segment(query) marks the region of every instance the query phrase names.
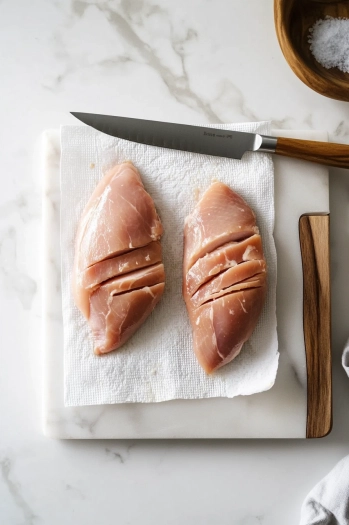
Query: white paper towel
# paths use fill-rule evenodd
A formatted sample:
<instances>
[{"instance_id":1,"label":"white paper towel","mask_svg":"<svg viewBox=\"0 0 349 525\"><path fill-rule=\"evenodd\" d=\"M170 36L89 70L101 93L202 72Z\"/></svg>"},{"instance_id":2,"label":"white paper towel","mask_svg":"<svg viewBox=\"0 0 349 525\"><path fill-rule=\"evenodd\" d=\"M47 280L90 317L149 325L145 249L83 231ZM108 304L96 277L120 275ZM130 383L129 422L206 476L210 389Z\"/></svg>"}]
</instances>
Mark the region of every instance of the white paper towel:
<instances>
[{"instance_id":1,"label":"white paper towel","mask_svg":"<svg viewBox=\"0 0 349 525\"><path fill-rule=\"evenodd\" d=\"M66 126L61 128L61 239L62 261L62 292L64 339L65 406L73 406L136 402L156 402L174 399L195 399L213 397L230 397L251 394L270 389L274 383L278 365L275 301L276 289L276 252L273 238L274 206L273 163L269 155L246 153L241 161L147 146L110 137L85 126ZM129 341L118 351L99 357L93 354L91 338L87 322L74 304L71 291L71 280L74 252L74 241L78 223L85 204L103 174L113 165L130 159L140 172L146 189L153 198L164 227L162 242L166 279L165 293L150 317ZM268 294L258 325L238 357L231 363L209 376L200 367L193 353L191 330L182 296L182 254L184 218L191 212L198 198L214 179L227 184L242 195L256 213L268 266ZM214 127L269 134L269 123L245 123L234 125L218 125Z\"/></svg>"}]
</instances>

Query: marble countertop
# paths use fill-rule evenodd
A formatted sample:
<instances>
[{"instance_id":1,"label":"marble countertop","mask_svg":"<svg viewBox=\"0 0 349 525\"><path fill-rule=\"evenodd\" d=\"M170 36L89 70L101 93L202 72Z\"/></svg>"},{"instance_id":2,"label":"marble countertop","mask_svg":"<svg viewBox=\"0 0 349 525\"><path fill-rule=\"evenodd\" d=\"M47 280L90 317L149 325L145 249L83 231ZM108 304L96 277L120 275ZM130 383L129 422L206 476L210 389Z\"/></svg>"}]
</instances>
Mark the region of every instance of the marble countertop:
<instances>
[{"instance_id":1,"label":"marble countertop","mask_svg":"<svg viewBox=\"0 0 349 525\"><path fill-rule=\"evenodd\" d=\"M349 144L349 104L322 97L301 83L288 67L279 48L273 27L273 0L191 0L32 0L0 0L0 49L2 70L0 90L1 122L0 139L2 158L0 205L0 282L1 346L0 389L1 422L0 445L0 521L5 525L115 524L183 524L293 525L298 522L301 503L312 486L349 452L349 383L340 364L341 351L349 332L349 175L349 171L330 169L334 386L334 426L329 437L315 441L109 441L79 441L61 442L44 438L41 431L42 373L41 332L41 182L34 156L42 130L75 122L69 111L86 111L189 123L272 120L274 128L328 130L330 140Z\"/></svg>"}]
</instances>

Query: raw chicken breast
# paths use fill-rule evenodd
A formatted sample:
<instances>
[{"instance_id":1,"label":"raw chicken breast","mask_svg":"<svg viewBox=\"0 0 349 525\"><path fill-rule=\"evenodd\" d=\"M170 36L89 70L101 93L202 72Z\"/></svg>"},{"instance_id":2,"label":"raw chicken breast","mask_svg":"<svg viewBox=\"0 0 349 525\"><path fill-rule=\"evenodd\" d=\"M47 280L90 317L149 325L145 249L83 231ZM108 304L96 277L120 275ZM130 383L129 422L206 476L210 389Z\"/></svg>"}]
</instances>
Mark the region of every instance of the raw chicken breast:
<instances>
[{"instance_id":1,"label":"raw chicken breast","mask_svg":"<svg viewBox=\"0 0 349 525\"><path fill-rule=\"evenodd\" d=\"M118 348L124 344L134 333L150 314L160 299L164 289L164 282L150 287L146 286L140 289L136 289L129 292L114 296L112 291L102 285L91 297L91 311L89 321L93 334L95 344L93 352L97 355L102 355Z\"/></svg>"},{"instance_id":2,"label":"raw chicken breast","mask_svg":"<svg viewBox=\"0 0 349 525\"><path fill-rule=\"evenodd\" d=\"M238 355L245 341L251 336L262 308L265 296L265 287L257 287L235 292L219 298L205 304L196 309L192 309L190 313L190 319L193 327L194 349L200 365L209 373L228 363Z\"/></svg>"},{"instance_id":3,"label":"raw chicken breast","mask_svg":"<svg viewBox=\"0 0 349 525\"><path fill-rule=\"evenodd\" d=\"M253 211L240 196L223 183L216 182L209 187L191 214L186 219L184 232L183 293L193 331L194 351L201 366L209 373L226 364L236 357L244 344L250 337L257 323L265 300L266 290L266 263L264 258L261 240Z\"/></svg>"},{"instance_id":4,"label":"raw chicken breast","mask_svg":"<svg viewBox=\"0 0 349 525\"><path fill-rule=\"evenodd\" d=\"M260 235L256 234L240 242L235 242L224 245L210 253L200 258L189 270L186 275L186 279L187 293L191 295L204 283L220 272L244 261L258 260L263 259L263 252Z\"/></svg>"},{"instance_id":5,"label":"raw chicken breast","mask_svg":"<svg viewBox=\"0 0 349 525\"><path fill-rule=\"evenodd\" d=\"M213 294L220 292L220 294L227 293L226 290L235 285L239 289L243 288L245 283L254 280L255 282L260 281L260 286L265 283L266 269L266 265L264 260L258 260L256 261L251 261L238 264L221 273L204 284L200 288L191 298L193 305L197 306L211 299Z\"/></svg>"},{"instance_id":6,"label":"raw chicken breast","mask_svg":"<svg viewBox=\"0 0 349 525\"><path fill-rule=\"evenodd\" d=\"M148 244L159 239L163 232L162 226L151 197L145 190L138 172L131 162L126 162L112 168L100 182L88 202L81 218L77 235L77 242L81 248L77 262L80 270L85 269L100 261Z\"/></svg>"},{"instance_id":7,"label":"raw chicken breast","mask_svg":"<svg viewBox=\"0 0 349 525\"><path fill-rule=\"evenodd\" d=\"M145 246L128 252L118 256L106 259L89 267L79 274L79 289L75 300L77 305L85 316L88 317L89 311L89 299L91 294L99 284L118 275L126 274L135 270L154 265L162 260L162 253L160 241L154 241Z\"/></svg>"},{"instance_id":8,"label":"raw chicken breast","mask_svg":"<svg viewBox=\"0 0 349 525\"><path fill-rule=\"evenodd\" d=\"M224 184L218 182L211 185L204 194L192 213L186 218L185 231L185 237L186 249L184 255L184 270L188 271L193 264L202 256L230 241L239 241L247 238L258 232L254 214L245 201L236 193Z\"/></svg>"},{"instance_id":9,"label":"raw chicken breast","mask_svg":"<svg viewBox=\"0 0 349 525\"><path fill-rule=\"evenodd\" d=\"M164 289L165 276L159 239L163 230L152 199L145 190L138 172L131 162L126 162L112 168L100 181L84 209L79 225L76 237L74 266L73 271L73 292L75 303L89 322L94 341L94 352L98 355L108 353L118 348L134 333L150 314L160 299Z\"/></svg>"}]
</instances>

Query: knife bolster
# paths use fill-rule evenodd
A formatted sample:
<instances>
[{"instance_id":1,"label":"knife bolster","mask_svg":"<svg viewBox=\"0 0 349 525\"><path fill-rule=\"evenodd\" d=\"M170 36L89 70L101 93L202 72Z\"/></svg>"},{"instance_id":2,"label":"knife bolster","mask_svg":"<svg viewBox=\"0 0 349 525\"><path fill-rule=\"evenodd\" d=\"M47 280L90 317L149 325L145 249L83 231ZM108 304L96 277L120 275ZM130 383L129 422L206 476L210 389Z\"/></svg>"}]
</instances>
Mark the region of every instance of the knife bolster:
<instances>
[{"instance_id":1,"label":"knife bolster","mask_svg":"<svg viewBox=\"0 0 349 525\"><path fill-rule=\"evenodd\" d=\"M278 139L274 137L265 135L260 135L261 140L261 144L259 148L258 149L259 152L271 153L275 153L277 145L277 141Z\"/></svg>"}]
</instances>

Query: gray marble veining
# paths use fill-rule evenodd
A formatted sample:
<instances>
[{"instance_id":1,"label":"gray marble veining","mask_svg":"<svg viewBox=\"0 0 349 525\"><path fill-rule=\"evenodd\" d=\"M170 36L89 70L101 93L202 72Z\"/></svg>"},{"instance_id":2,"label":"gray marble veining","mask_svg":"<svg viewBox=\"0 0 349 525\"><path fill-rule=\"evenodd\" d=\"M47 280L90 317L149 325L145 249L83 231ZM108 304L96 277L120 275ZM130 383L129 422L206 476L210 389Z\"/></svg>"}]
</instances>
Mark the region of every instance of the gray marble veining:
<instances>
[{"instance_id":1,"label":"gray marble veining","mask_svg":"<svg viewBox=\"0 0 349 525\"><path fill-rule=\"evenodd\" d=\"M13 480L13 463L10 457L5 457L0 460L0 468L3 481L9 492L13 502L22 515L22 519L23 518L26 525L36 525L38 517L31 508L25 499L22 494L21 485L17 482Z\"/></svg>"}]
</instances>

